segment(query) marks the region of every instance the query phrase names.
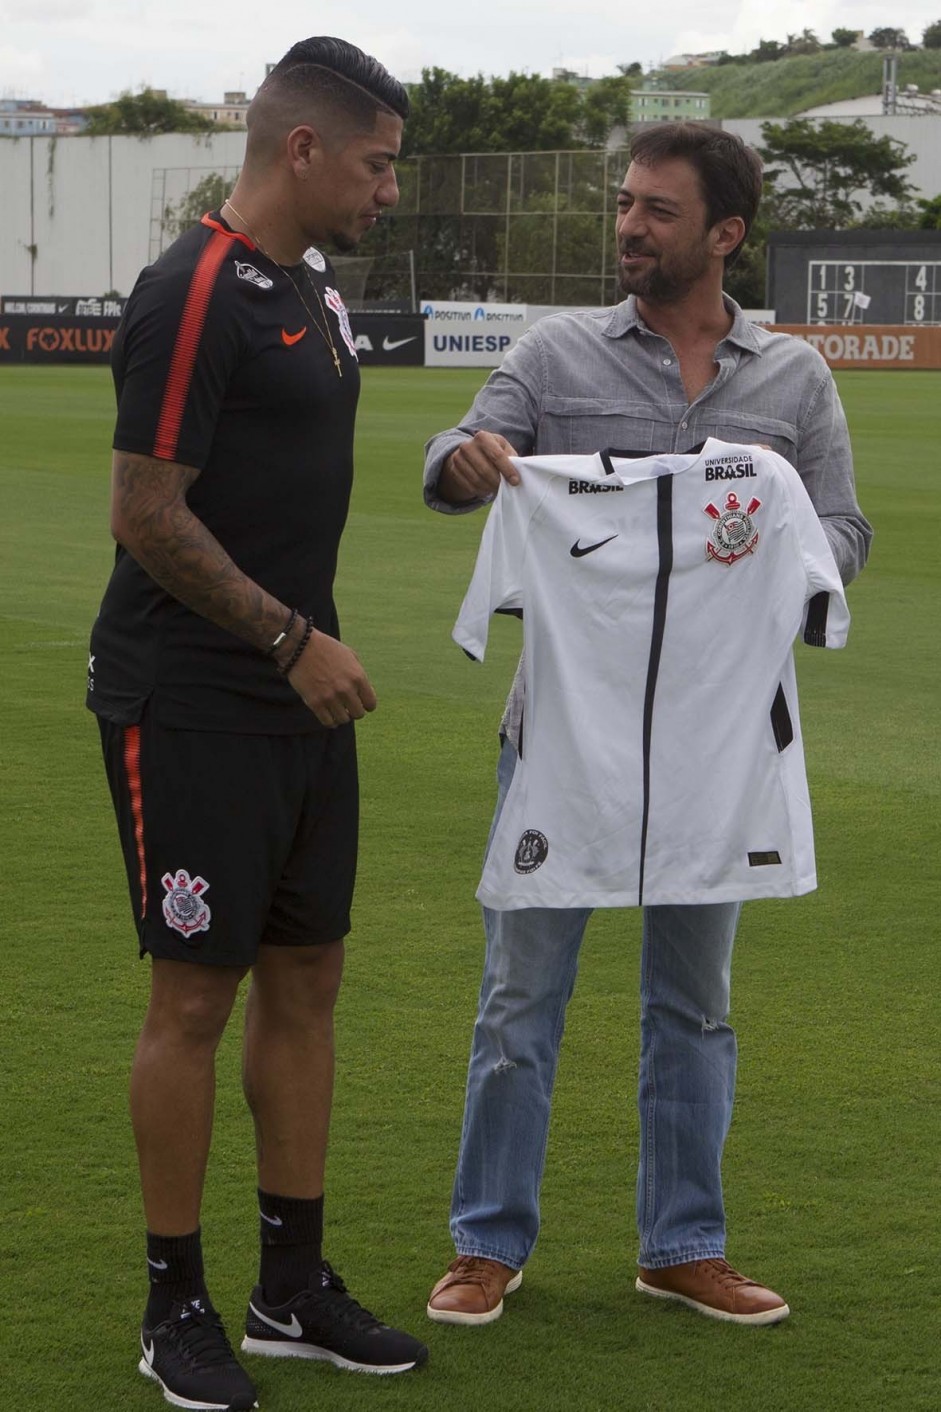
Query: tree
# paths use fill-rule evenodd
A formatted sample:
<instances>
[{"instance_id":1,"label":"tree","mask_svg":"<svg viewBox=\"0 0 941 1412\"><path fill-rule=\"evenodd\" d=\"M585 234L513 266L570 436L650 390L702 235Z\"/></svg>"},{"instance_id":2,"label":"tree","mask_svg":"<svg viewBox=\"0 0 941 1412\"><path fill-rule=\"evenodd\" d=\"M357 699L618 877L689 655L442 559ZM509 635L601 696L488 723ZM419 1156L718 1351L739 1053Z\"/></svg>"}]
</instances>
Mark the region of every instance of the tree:
<instances>
[{"instance_id":1,"label":"tree","mask_svg":"<svg viewBox=\"0 0 941 1412\"><path fill-rule=\"evenodd\" d=\"M632 86L626 75L601 78L591 85L581 97L581 112L578 124L578 132L588 147L603 148L614 127L623 127L628 123L630 114L630 98Z\"/></svg>"},{"instance_id":2,"label":"tree","mask_svg":"<svg viewBox=\"0 0 941 1412\"><path fill-rule=\"evenodd\" d=\"M786 48L788 55L806 55L818 53L822 47L816 35L812 29L804 28L800 34L788 34L786 40Z\"/></svg>"},{"instance_id":3,"label":"tree","mask_svg":"<svg viewBox=\"0 0 941 1412\"><path fill-rule=\"evenodd\" d=\"M204 213L220 208L233 184L218 172L211 172L201 179L180 202L165 209L162 221L163 230L170 238L174 238L199 222Z\"/></svg>"},{"instance_id":4,"label":"tree","mask_svg":"<svg viewBox=\"0 0 941 1412\"><path fill-rule=\"evenodd\" d=\"M402 156L472 152L536 151L584 145L576 136L583 98L573 84L517 73L488 81L481 75L465 79L438 67L423 70L420 84L410 86L411 116L405 128Z\"/></svg>"},{"instance_id":5,"label":"tree","mask_svg":"<svg viewBox=\"0 0 941 1412\"><path fill-rule=\"evenodd\" d=\"M891 27L881 27L873 30L867 37L877 49L894 49L906 51L912 48L904 30Z\"/></svg>"},{"instance_id":6,"label":"tree","mask_svg":"<svg viewBox=\"0 0 941 1412\"><path fill-rule=\"evenodd\" d=\"M855 43L858 36L857 31L842 27L838 27L832 31L831 36L833 44L839 48L850 48Z\"/></svg>"},{"instance_id":7,"label":"tree","mask_svg":"<svg viewBox=\"0 0 941 1412\"><path fill-rule=\"evenodd\" d=\"M149 135L172 132L208 132L222 130L222 126L188 109L180 102L146 86L137 95L126 90L113 102L88 108L84 133L93 136L114 134Z\"/></svg>"},{"instance_id":8,"label":"tree","mask_svg":"<svg viewBox=\"0 0 941 1412\"><path fill-rule=\"evenodd\" d=\"M921 209L917 222L918 229L941 229L941 194L929 201L921 200L917 203Z\"/></svg>"},{"instance_id":9,"label":"tree","mask_svg":"<svg viewBox=\"0 0 941 1412\"><path fill-rule=\"evenodd\" d=\"M565 79L549 80L537 75L510 73L507 77L486 79L481 74L465 79L438 67L423 70L421 82L410 87L411 115L405 130L402 156L552 150L586 147L603 147L612 129L628 122L631 81L624 73L595 81L583 90Z\"/></svg>"},{"instance_id":10,"label":"tree","mask_svg":"<svg viewBox=\"0 0 941 1412\"><path fill-rule=\"evenodd\" d=\"M761 39L757 47L747 56L752 61L756 63L770 62L786 57L787 53L787 47L777 41Z\"/></svg>"},{"instance_id":11,"label":"tree","mask_svg":"<svg viewBox=\"0 0 941 1412\"><path fill-rule=\"evenodd\" d=\"M787 228L838 228L852 223L864 206L860 194L888 198L901 206L910 204L913 187L900 172L915 160L902 143L887 136L876 138L862 120L847 124L831 121L814 122L806 117L781 124L769 122L761 124L765 146L758 148L766 164L765 178L776 223Z\"/></svg>"},{"instance_id":12,"label":"tree","mask_svg":"<svg viewBox=\"0 0 941 1412\"><path fill-rule=\"evenodd\" d=\"M908 230L917 228L919 223L918 210L910 205L898 207L886 207L878 202L866 209L862 210L858 217L850 223L852 227L870 230Z\"/></svg>"},{"instance_id":13,"label":"tree","mask_svg":"<svg viewBox=\"0 0 941 1412\"><path fill-rule=\"evenodd\" d=\"M924 48L929 49L936 49L941 48L941 20L937 20L927 26L923 32L922 41Z\"/></svg>"}]
</instances>

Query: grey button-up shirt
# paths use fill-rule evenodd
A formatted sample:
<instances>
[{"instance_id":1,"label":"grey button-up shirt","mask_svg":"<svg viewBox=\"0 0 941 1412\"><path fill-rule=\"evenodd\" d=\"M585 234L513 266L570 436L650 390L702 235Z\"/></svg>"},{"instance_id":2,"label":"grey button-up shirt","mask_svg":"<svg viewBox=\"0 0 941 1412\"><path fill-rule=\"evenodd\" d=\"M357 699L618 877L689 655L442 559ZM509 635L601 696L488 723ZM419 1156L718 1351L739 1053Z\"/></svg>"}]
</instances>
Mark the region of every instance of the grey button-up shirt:
<instances>
[{"instance_id":1,"label":"grey button-up shirt","mask_svg":"<svg viewBox=\"0 0 941 1412\"><path fill-rule=\"evenodd\" d=\"M605 449L644 453L688 451L708 438L765 444L786 458L799 472L822 523L844 583L851 581L866 562L872 530L857 504L847 424L830 370L822 357L803 340L749 323L733 300L725 298L733 326L716 347L717 376L693 402L688 403L677 357L669 341L646 327L632 296L610 310L562 312L542 319L523 336L485 383L461 424L430 439L426 448L424 495L429 507L450 514L477 508L482 501L454 507L437 497L437 484L444 461L460 443L482 429L503 435L519 455L568 453L589 454ZM518 672L504 724L515 737L521 709L521 676Z\"/></svg>"}]
</instances>

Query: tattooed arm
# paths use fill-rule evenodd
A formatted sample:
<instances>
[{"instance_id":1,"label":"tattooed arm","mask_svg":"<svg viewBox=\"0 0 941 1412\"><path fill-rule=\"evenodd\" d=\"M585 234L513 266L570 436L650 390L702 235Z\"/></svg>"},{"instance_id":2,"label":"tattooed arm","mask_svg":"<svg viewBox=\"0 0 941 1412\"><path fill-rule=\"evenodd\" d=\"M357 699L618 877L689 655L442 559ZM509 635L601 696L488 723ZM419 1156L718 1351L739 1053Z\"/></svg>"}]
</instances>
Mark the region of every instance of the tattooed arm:
<instances>
[{"instance_id":1,"label":"tattooed arm","mask_svg":"<svg viewBox=\"0 0 941 1412\"><path fill-rule=\"evenodd\" d=\"M111 496L111 530L114 537L157 583L181 603L264 652L286 626L292 605L284 605L244 574L186 502L186 493L199 475L197 468L118 450L113 456ZM376 695L356 654L338 640L316 630L288 679L323 725L334 726L358 719L376 707ZM299 619L275 655L281 665L291 657L305 628Z\"/></svg>"}]
</instances>

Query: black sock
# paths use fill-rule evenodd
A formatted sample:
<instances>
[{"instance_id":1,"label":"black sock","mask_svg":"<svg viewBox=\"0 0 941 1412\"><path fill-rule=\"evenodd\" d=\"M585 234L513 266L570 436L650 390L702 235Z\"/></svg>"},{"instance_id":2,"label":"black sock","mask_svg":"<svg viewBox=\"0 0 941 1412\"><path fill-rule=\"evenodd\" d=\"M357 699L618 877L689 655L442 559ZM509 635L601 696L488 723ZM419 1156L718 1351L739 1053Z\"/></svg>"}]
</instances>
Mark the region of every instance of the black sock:
<instances>
[{"instance_id":1,"label":"black sock","mask_svg":"<svg viewBox=\"0 0 941 1412\"><path fill-rule=\"evenodd\" d=\"M259 1281L267 1302L273 1305L283 1304L310 1284L312 1276L320 1269L322 1262L323 1198L311 1199L292 1198L264 1192L258 1189L261 1249Z\"/></svg>"},{"instance_id":2,"label":"black sock","mask_svg":"<svg viewBox=\"0 0 941 1412\"><path fill-rule=\"evenodd\" d=\"M173 1302L194 1298L201 1298L208 1306L210 1302L204 1279L200 1229L192 1233L176 1237L159 1236L147 1231L147 1264L150 1287L145 1319L150 1327L168 1317Z\"/></svg>"}]
</instances>

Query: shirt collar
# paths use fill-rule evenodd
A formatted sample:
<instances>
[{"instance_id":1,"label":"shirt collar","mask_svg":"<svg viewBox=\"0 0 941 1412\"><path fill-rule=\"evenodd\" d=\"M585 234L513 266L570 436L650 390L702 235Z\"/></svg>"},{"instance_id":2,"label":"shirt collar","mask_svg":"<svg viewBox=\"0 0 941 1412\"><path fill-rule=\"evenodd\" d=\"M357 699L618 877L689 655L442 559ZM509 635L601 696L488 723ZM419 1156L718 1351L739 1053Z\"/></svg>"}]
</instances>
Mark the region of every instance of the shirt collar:
<instances>
[{"instance_id":1,"label":"shirt collar","mask_svg":"<svg viewBox=\"0 0 941 1412\"><path fill-rule=\"evenodd\" d=\"M732 298L723 292L723 300L726 308L733 317L733 323L723 342L727 341L747 350L760 355L761 349L755 327L744 315L740 307ZM609 318L602 331L605 336L618 339L631 331L645 329L645 324L637 309L636 297L631 295L614 307Z\"/></svg>"}]
</instances>

